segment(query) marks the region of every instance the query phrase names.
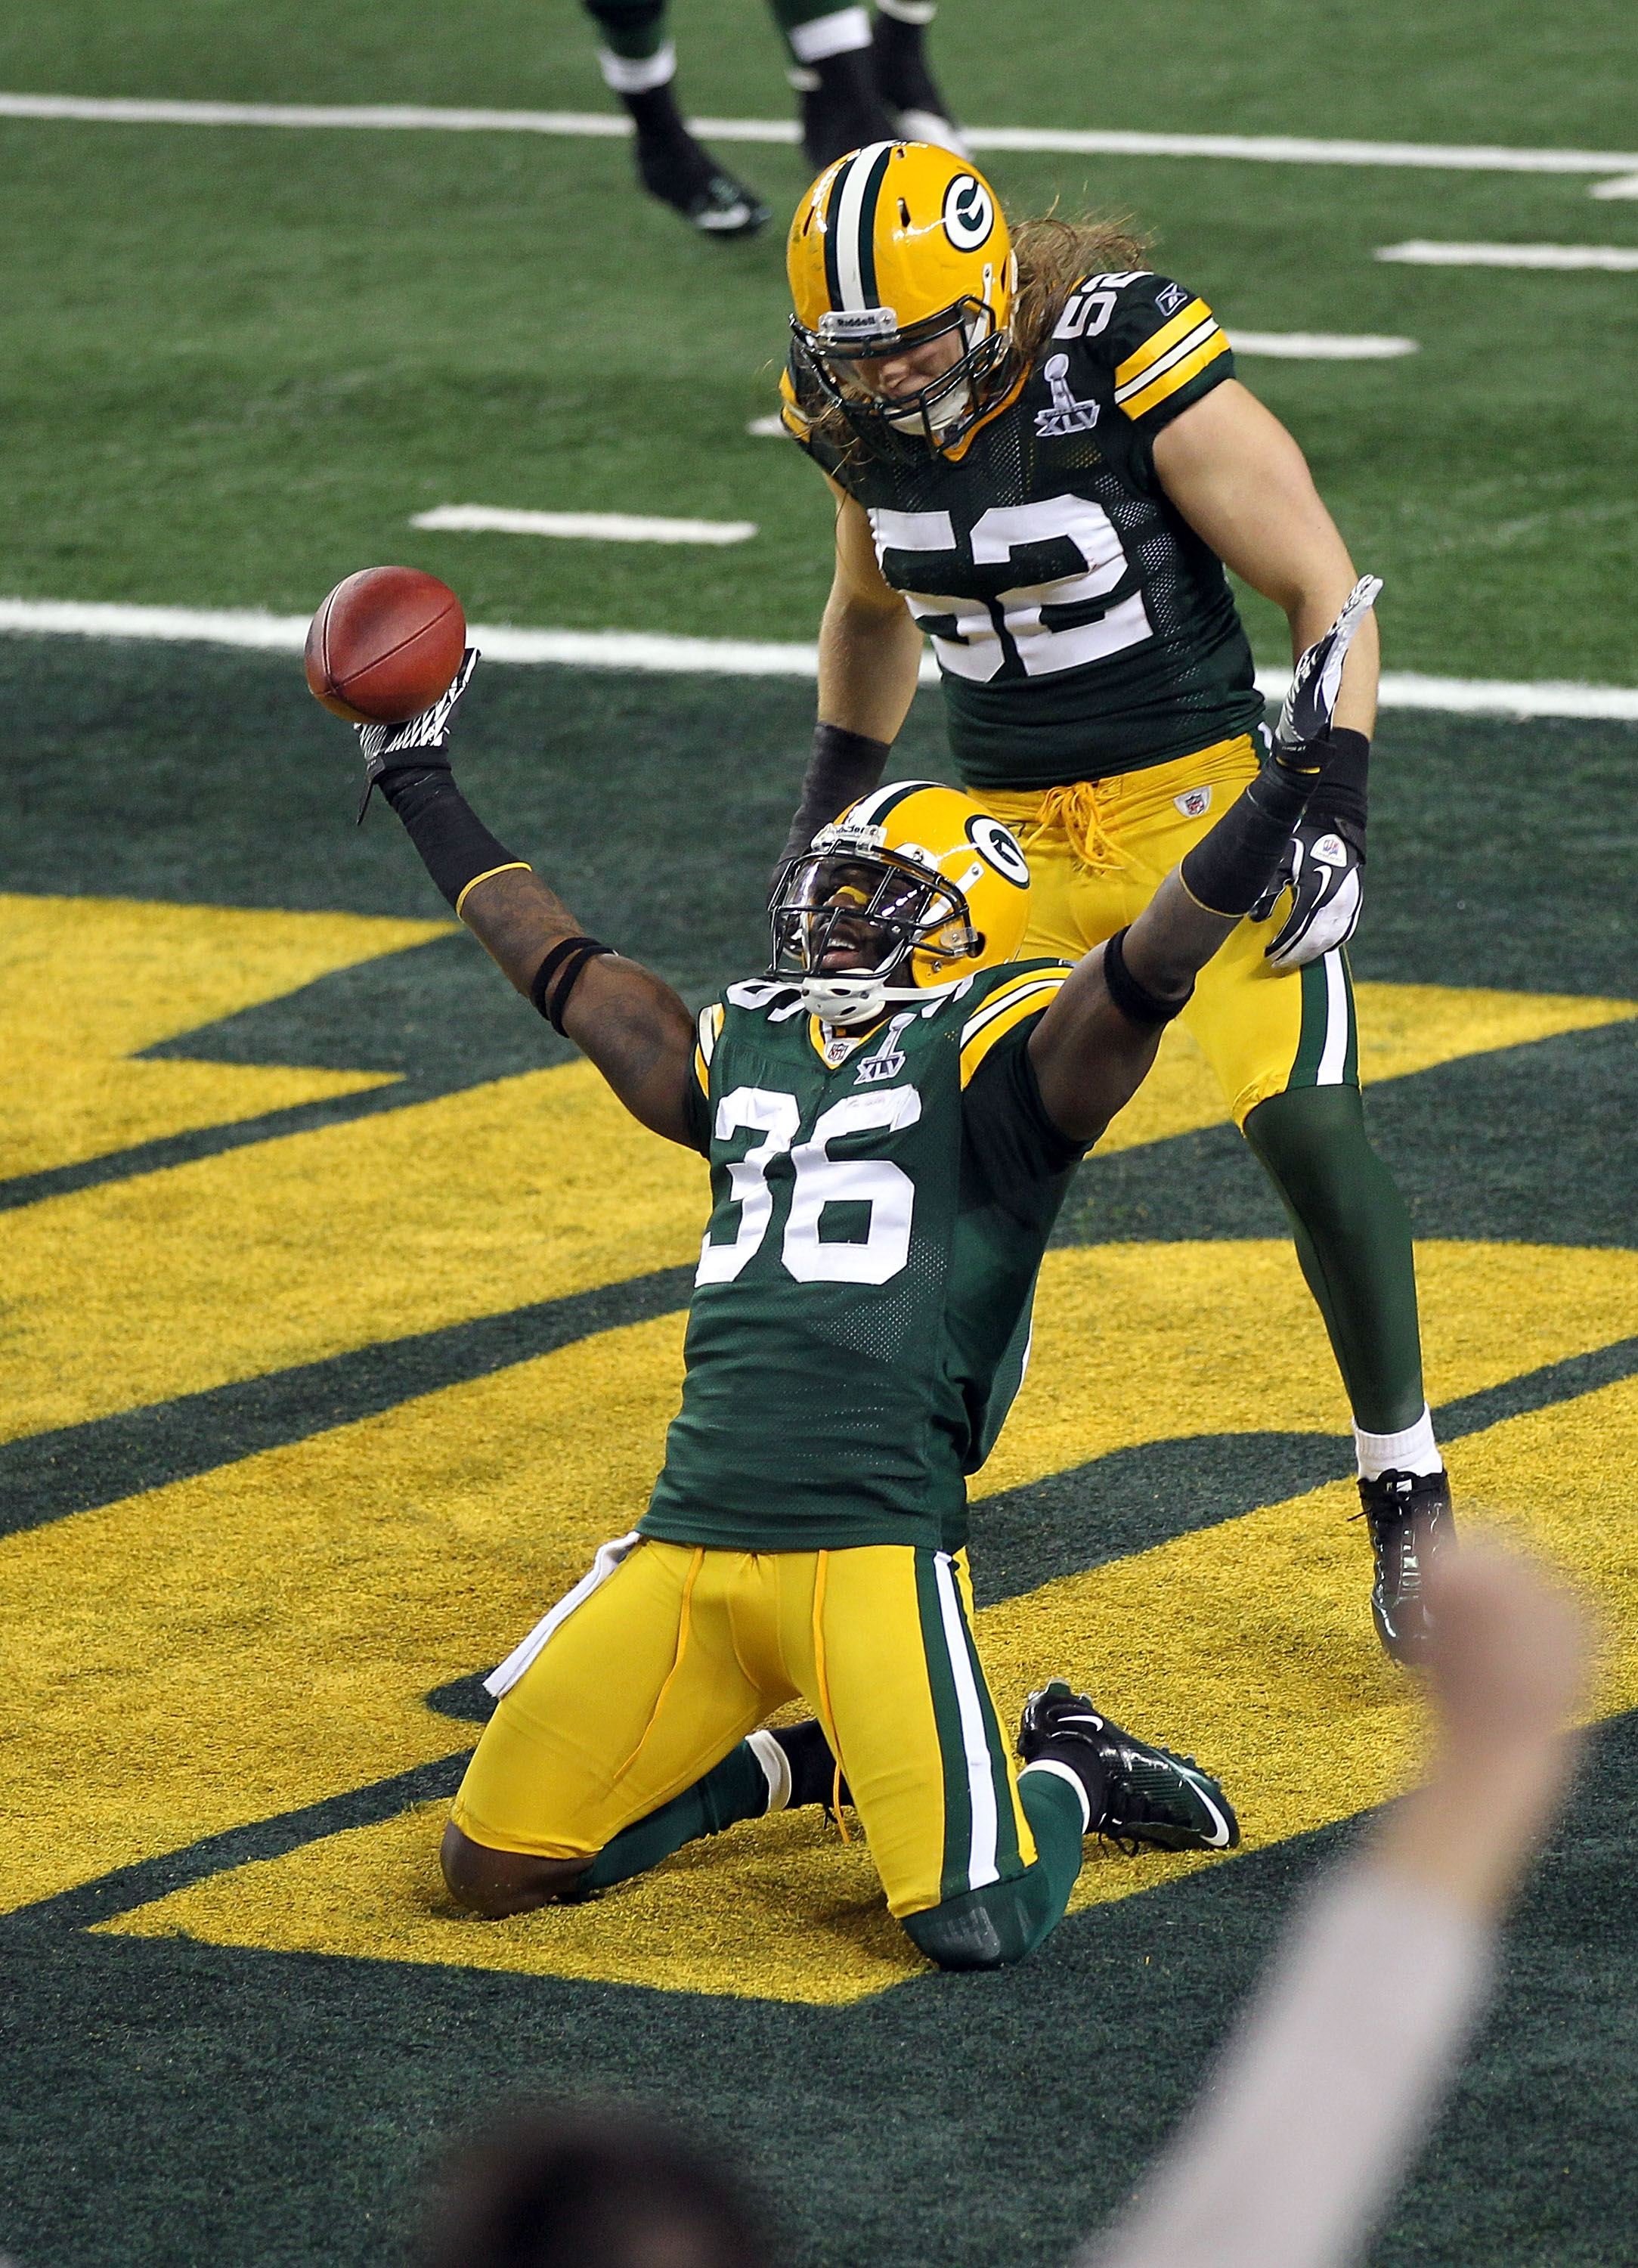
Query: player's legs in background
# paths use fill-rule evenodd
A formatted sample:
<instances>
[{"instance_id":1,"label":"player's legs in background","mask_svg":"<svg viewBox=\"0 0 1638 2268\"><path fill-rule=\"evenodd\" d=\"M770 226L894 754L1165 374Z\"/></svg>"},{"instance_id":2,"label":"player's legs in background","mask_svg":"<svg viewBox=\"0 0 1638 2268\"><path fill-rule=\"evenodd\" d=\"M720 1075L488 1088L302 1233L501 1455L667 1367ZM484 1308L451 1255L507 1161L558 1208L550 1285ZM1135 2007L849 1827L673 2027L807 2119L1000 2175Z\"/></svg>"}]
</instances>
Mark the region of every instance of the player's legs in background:
<instances>
[{"instance_id":1,"label":"player's legs in background","mask_svg":"<svg viewBox=\"0 0 1638 2268\"><path fill-rule=\"evenodd\" d=\"M701 1551L650 1540L641 1544L570 1613L502 1700L485 1729L457 1796L444 1846L445 1875L456 1897L488 1913L517 1911L650 1866L687 1840L747 1815L735 1805L756 1793L754 1758L721 1777L748 1731L794 1691L787 1680L765 1690L745 1669L732 1618L754 1614L755 1600L740 1597L756 1566L746 1555ZM587 1865L619 1848L628 1830L688 1796L693 1807L639 1849L628 1843L621 1860L592 1875ZM766 1808L768 1778L761 1778L758 1808Z\"/></svg>"},{"instance_id":2,"label":"player's legs in background","mask_svg":"<svg viewBox=\"0 0 1638 2268\"><path fill-rule=\"evenodd\" d=\"M1368 1140L1358 1086L1356 1024L1345 956L1339 951L1285 976L1271 970L1262 951L1283 915L1280 907L1267 924L1243 924L1205 969L1182 1021L1211 1064L1234 1118L1279 1194L1349 1398L1363 1498L1375 1555L1372 1613L1384 1645L1398 1657L1413 1656L1426 1633L1420 1604L1422 1559L1451 1535L1448 1489L1424 1400L1410 1219L1389 1173ZM1020 835L1032 866L1031 927L1023 950L1076 956L1135 917L1159 882L1256 773L1256 752L1244 738L1123 777L1030 796L987 794L981 799Z\"/></svg>"},{"instance_id":3,"label":"player's legs in background","mask_svg":"<svg viewBox=\"0 0 1638 2268\"><path fill-rule=\"evenodd\" d=\"M837 7L833 0L769 0L770 10L785 41L790 59L788 77L799 96L804 151L817 172L846 152L870 143L894 138L896 129L877 85L869 11L863 4Z\"/></svg>"},{"instance_id":4,"label":"player's legs in background","mask_svg":"<svg viewBox=\"0 0 1638 2268\"><path fill-rule=\"evenodd\" d=\"M840 1762L892 1910L914 1943L942 1968L997 1967L1023 1958L1056 1926L1080 1869L1085 1810L1076 1790L1057 1771L1017 1771L971 1635L971 1597L964 1556L885 1545L820 1553L811 1578L792 1565L782 1611L783 1657L817 1712Z\"/></svg>"},{"instance_id":5,"label":"player's legs in background","mask_svg":"<svg viewBox=\"0 0 1638 2268\"><path fill-rule=\"evenodd\" d=\"M932 72L926 51L926 33L937 13L937 0L876 0L872 40L877 85L900 136L947 148L962 156L968 153Z\"/></svg>"},{"instance_id":6,"label":"player's legs in background","mask_svg":"<svg viewBox=\"0 0 1638 2268\"><path fill-rule=\"evenodd\" d=\"M676 51L667 32L665 0L583 0L599 29L599 59L604 80L632 118L635 130L635 158L639 180L650 195L672 206L705 235L742 238L754 233L768 220L768 210L754 192L727 172L688 131L675 99Z\"/></svg>"},{"instance_id":7,"label":"player's legs in background","mask_svg":"<svg viewBox=\"0 0 1638 2268\"><path fill-rule=\"evenodd\" d=\"M1183 1022L1211 1064L1232 1116L1282 1200L1305 1280L1320 1311L1349 1401L1362 1499L1373 1548L1372 1616L1384 1646L1399 1660L1414 1660L1426 1639L1421 1583L1427 1559L1453 1535L1448 1486L1424 1395L1412 1230L1408 1212L1388 1169L1368 1140L1359 1084L1357 1020L1346 953L1340 947L1284 976L1270 968L1264 950L1283 916L1283 902L1267 923L1244 924L1202 973ZM1157 776L1145 809L1133 812L1122 833L1157 871L1166 871L1216 814L1184 816Z\"/></svg>"}]
</instances>

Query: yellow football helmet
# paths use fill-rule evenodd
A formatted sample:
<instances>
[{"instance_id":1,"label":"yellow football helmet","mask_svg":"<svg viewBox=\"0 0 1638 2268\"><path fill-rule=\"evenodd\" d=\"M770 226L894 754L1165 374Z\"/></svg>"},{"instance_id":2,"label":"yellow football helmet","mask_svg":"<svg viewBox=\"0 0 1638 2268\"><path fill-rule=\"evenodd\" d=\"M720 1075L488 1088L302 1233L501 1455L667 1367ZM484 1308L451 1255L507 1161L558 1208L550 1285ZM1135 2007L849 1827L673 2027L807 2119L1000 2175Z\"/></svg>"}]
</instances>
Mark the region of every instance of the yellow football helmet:
<instances>
[{"instance_id":1,"label":"yellow football helmet","mask_svg":"<svg viewBox=\"0 0 1638 2268\"><path fill-rule=\"evenodd\" d=\"M907 438L943 452L959 443L1006 387L1012 357L1010 323L1017 274L1007 225L994 192L967 161L925 143L871 144L837 160L820 175L797 209L787 244L796 373L843 414L867 445L881 455L900 454ZM881 362L954 334L956 357L914 392L884 394L871 382Z\"/></svg>"},{"instance_id":2,"label":"yellow football helmet","mask_svg":"<svg viewBox=\"0 0 1638 2268\"><path fill-rule=\"evenodd\" d=\"M850 806L783 870L772 901L773 976L798 983L805 1008L826 1020L844 1024L873 1020L889 1001L925 1003L974 973L1016 959L1028 923L1030 874L1024 855L1010 832L968 796L940 784L904 780L880 786Z\"/></svg>"}]
</instances>

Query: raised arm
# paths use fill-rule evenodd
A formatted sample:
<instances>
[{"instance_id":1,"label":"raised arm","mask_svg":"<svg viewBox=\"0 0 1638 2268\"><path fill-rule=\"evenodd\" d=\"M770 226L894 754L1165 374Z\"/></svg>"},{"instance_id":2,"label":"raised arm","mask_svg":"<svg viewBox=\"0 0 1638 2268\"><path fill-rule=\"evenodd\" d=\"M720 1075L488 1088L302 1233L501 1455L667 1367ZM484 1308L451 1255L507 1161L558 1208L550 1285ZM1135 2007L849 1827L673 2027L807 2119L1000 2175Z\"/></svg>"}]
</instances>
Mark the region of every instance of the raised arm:
<instances>
[{"instance_id":1,"label":"raised arm","mask_svg":"<svg viewBox=\"0 0 1638 2268\"><path fill-rule=\"evenodd\" d=\"M866 512L834 481L828 481L837 500L835 567L819 635L818 721L801 798L782 860L807 849L815 832L881 781L891 747L915 692L923 640L901 597L881 575Z\"/></svg>"},{"instance_id":2,"label":"raised arm","mask_svg":"<svg viewBox=\"0 0 1638 2268\"><path fill-rule=\"evenodd\" d=\"M1155 468L1168 497L1194 529L1233 571L1287 613L1294 659L1323 635L1356 581L1356 572L1296 440L1267 408L1238 381L1229 379L1186 409L1155 437ZM1335 726L1369 736L1374 728L1379 645L1374 621L1363 622L1350 652L1335 707Z\"/></svg>"},{"instance_id":3,"label":"raised arm","mask_svg":"<svg viewBox=\"0 0 1638 2268\"><path fill-rule=\"evenodd\" d=\"M1191 2117L1166 2151L1120 2228L1082 2257L1077 2268L1348 2268L1359 2260L1405 2169L1426 2139L1487 1992L1498 1923L1561 1800L1580 1743L1565 1728L1585 1700L1590 1638L1581 1612L1530 1564L1481 1548L1442 1558L1429 1579L1434 1617L1424 1663L1433 1733L1429 1779L1312 1892L1289 1925L1263 1984L1240 2016Z\"/></svg>"},{"instance_id":4,"label":"raised arm","mask_svg":"<svg viewBox=\"0 0 1638 2268\"><path fill-rule=\"evenodd\" d=\"M584 934L570 911L532 870L485 828L454 782L446 750L450 722L477 657L470 652L454 687L436 707L406 725L359 727L366 764L365 804L377 785L404 825L437 886L516 989L590 1058L629 1111L653 1131L694 1147L687 1108L694 1040L694 1019L681 998L650 972Z\"/></svg>"},{"instance_id":5,"label":"raised arm","mask_svg":"<svg viewBox=\"0 0 1638 2268\"><path fill-rule=\"evenodd\" d=\"M1284 870L1292 835L1337 753L1329 727L1351 642L1370 615L1380 583L1367 578L1355 585L1329 630L1300 658L1269 759L1251 784L1169 875L1134 924L1083 958L1031 1036L1030 1053L1044 1107L1066 1136L1091 1143L1130 1098L1152 1064L1163 1028L1187 1003L1197 974Z\"/></svg>"}]
</instances>

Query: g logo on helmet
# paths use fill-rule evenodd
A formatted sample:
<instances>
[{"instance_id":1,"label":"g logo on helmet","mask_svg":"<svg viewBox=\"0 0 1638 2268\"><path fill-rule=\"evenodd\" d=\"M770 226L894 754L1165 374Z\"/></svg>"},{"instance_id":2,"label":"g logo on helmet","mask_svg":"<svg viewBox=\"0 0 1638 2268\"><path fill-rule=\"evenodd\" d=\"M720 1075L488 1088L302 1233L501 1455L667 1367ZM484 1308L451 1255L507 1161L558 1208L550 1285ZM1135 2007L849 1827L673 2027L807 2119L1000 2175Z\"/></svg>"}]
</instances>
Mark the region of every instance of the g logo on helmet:
<instances>
[{"instance_id":1,"label":"g logo on helmet","mask_svg":"<svg viewBox=\"0 0 1638 2268\"><path fill-rule=\"evenodd\" d=\"M984 183L968 172L953 176L946 189L941 217L947 235L957 250L966 253L974 252L988 239L995 224L995 210L991 196Z\"/></svg>"},{"instance_id":2,"label":"g logo on helmet","mask_svg":"<svg viewBox=\"0 0 1638 2268\"><path fill-rule=\"evenodd\" d=\"M965 830L974 847L988 865L1016 887L1027 889L1030 885L1030 869L1017 843L1007 828L986 814L969 821Z\"/></svg>"}]
</instances>

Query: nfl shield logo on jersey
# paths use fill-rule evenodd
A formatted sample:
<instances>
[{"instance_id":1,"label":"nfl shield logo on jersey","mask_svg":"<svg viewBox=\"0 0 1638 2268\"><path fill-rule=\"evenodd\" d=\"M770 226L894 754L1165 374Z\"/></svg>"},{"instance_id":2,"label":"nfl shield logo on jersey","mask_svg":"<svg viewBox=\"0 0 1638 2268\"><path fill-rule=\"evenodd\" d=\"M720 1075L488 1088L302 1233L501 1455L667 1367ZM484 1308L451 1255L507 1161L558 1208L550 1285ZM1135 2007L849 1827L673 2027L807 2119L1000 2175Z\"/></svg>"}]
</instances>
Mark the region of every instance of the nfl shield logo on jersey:
<instances>
[{"instance_id":1,"label":"nfl shield logo on jersey","mask_svg":"<svg viewBox=\"0 0 1638 2268\"><path fill-rule=\"evenodd\" d=\"M1176 806L1184 816L1194 819L1201 817L1209 810L1212 799L1212 788L1208 785L1191 789L1173 798Z\"/></svg>"}]
</instances>

